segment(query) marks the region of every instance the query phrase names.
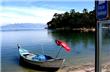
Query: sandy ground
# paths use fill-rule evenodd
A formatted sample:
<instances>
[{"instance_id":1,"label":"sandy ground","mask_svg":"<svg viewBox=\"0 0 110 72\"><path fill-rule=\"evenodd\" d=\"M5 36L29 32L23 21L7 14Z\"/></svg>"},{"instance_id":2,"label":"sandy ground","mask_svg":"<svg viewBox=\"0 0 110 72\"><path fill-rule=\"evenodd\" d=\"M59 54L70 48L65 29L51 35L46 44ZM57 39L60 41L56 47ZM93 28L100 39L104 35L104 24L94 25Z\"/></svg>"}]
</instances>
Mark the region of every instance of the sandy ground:
<instances>
[{"instance_id":1,"label":"sandy ground","mask_svg":"<svg viewBox=\"0 0 110 72\"><path fill-rule=\"evenodd\" d=\"M94 64L84 64L86 65L74 66L64 66L60 68L57 72L95 72L95 68ZM110 72L110 63L106 63L102 65L102 72Z\"/></svg>"}]
</instances>

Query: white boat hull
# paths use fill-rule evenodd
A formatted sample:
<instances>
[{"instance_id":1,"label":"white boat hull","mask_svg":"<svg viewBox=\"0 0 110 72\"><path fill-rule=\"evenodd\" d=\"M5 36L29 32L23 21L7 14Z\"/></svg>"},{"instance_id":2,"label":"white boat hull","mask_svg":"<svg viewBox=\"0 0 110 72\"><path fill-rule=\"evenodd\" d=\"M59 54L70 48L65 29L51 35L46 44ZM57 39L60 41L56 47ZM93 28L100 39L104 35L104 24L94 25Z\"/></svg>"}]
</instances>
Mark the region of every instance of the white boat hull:
<instances>
[{"instance_id":1,"label":"white boat hull","mask_svg":"<svg viewBox=\"0 0 110 72\"><path fill-rule=\"evenodd\" d=\"M21 57L23 61L24 61L29 64L35 65L40 67L51 68L60 68L63 64L65 60L63 59L53 59L48 61L42 62L35 61L24 59L26 58Z\"/></svg>"},{"instance_id":2,"label":"white boat hull","mask_svg":"<svg viewBox=\"0 0 110 72\"><path fill-rule=\"evenodd\" d=\"M64 59L52 58L49 59L44 61L39 61L33 60L33 57L37 56L36 55L31 53L28 51L24 49L20 48L19 49L20 57L22 60L23 61L26 63L36 66L48 68L60 68L64 62L65 60ZM46 56L46 55L44 56L49 57L51 56Z\"/></svg>"}]
</instances>

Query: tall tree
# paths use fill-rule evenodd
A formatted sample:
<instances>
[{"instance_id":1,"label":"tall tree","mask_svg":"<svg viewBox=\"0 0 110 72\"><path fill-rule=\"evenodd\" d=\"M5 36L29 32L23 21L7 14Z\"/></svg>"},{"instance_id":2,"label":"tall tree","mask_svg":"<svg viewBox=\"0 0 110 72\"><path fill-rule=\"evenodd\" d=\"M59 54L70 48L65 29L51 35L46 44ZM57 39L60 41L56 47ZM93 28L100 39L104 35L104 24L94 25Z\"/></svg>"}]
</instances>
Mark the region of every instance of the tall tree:
<instances>
[{"instance_id":1,"label":"tall tree","mask_svg":"<svg viewBox=\"0 0 110 72\"><path fill-rule=\"evenodd\" d=\"M95 10L88 12L88 10L87 9L83 9L83 13L75 12L75 10L73 9L71 9L70 12L66 12L61 14L55 13L53 16L52 20L47 23L48 27L49 28L53 29L58 28L70 28L71 29L76 28L80 28L84 27L88 28L95 27Z\"/></svg>"}]
</instances>

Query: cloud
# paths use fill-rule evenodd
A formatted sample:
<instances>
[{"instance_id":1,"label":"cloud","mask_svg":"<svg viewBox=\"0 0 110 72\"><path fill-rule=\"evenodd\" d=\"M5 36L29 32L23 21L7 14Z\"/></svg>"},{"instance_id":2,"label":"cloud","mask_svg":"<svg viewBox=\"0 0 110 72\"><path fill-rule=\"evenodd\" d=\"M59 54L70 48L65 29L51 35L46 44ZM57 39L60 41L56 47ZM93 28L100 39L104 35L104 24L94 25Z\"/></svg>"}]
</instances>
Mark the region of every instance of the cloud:
<instances>
[{"instance_id":1,"label":"cloud","mask_svg":"<svg viewBox=\"0 0 110 72\"><path fill-rule=\"evenodd\" d=\"M12 23L44 23L45 24L52 19L54 13L64 13L64 11L55 10L43 8L35 7L30 7L32 8L28 7L30 8L26 7L3 7L1 11L0 9L0 18L1 22L0 20L0 25Z\"/></svg>"},{"instance_id":2,"label":"cloud","mask_svg":"<svg viewBox=\"0 0 110 72\"><path fill-rule=\"evenodd\" d=\"M83 0L1 0L2 2L1 1L0 12L0 23L1 25L11 23L46 23L52 19L54 13L64 13L66 11L70 11L70 9L75 9L75 11L80 11L80 13L82 9L86 8L90 11L91 10L93 10L93 5L93 0L84 0L82 1ZM92 1L92 2L83 2L84 1ZM78 2L80 1L82 2Z\"/></svg>"}]
</instances>

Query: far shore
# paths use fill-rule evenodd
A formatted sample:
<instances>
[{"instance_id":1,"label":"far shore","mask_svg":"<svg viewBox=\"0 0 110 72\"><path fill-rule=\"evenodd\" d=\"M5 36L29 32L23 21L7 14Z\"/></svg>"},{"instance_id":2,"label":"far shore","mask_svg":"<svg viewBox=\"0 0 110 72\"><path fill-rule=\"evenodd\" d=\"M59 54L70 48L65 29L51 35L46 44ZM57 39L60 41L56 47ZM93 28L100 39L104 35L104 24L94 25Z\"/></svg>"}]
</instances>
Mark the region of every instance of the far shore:
<instances>
[{"instance_id":1,"label":"far shore","mask_svg":"<svg viewBox=\"0 0 110 72\"><path fill-rule=\"evenodd\" d=\"M77 66L65 66L61 67L58 71L55 72L95 72L95 64L90 63L90 64L81 65ZM104 72L110 72L110 62L108 62L103 64L102 63L102 67L101 71Z\"/></svg>"},{"instance_id":2,"label":"far shore","mask_svg":"<svg viewBox=\"0 0 110 72\"><path fill-rule=\"evenodd\" d=\"M70 30L83 32L95 32L95 28L71 28L73 29L67 28L56 28L51 30Z\"/></svg>"}]
</instances>

